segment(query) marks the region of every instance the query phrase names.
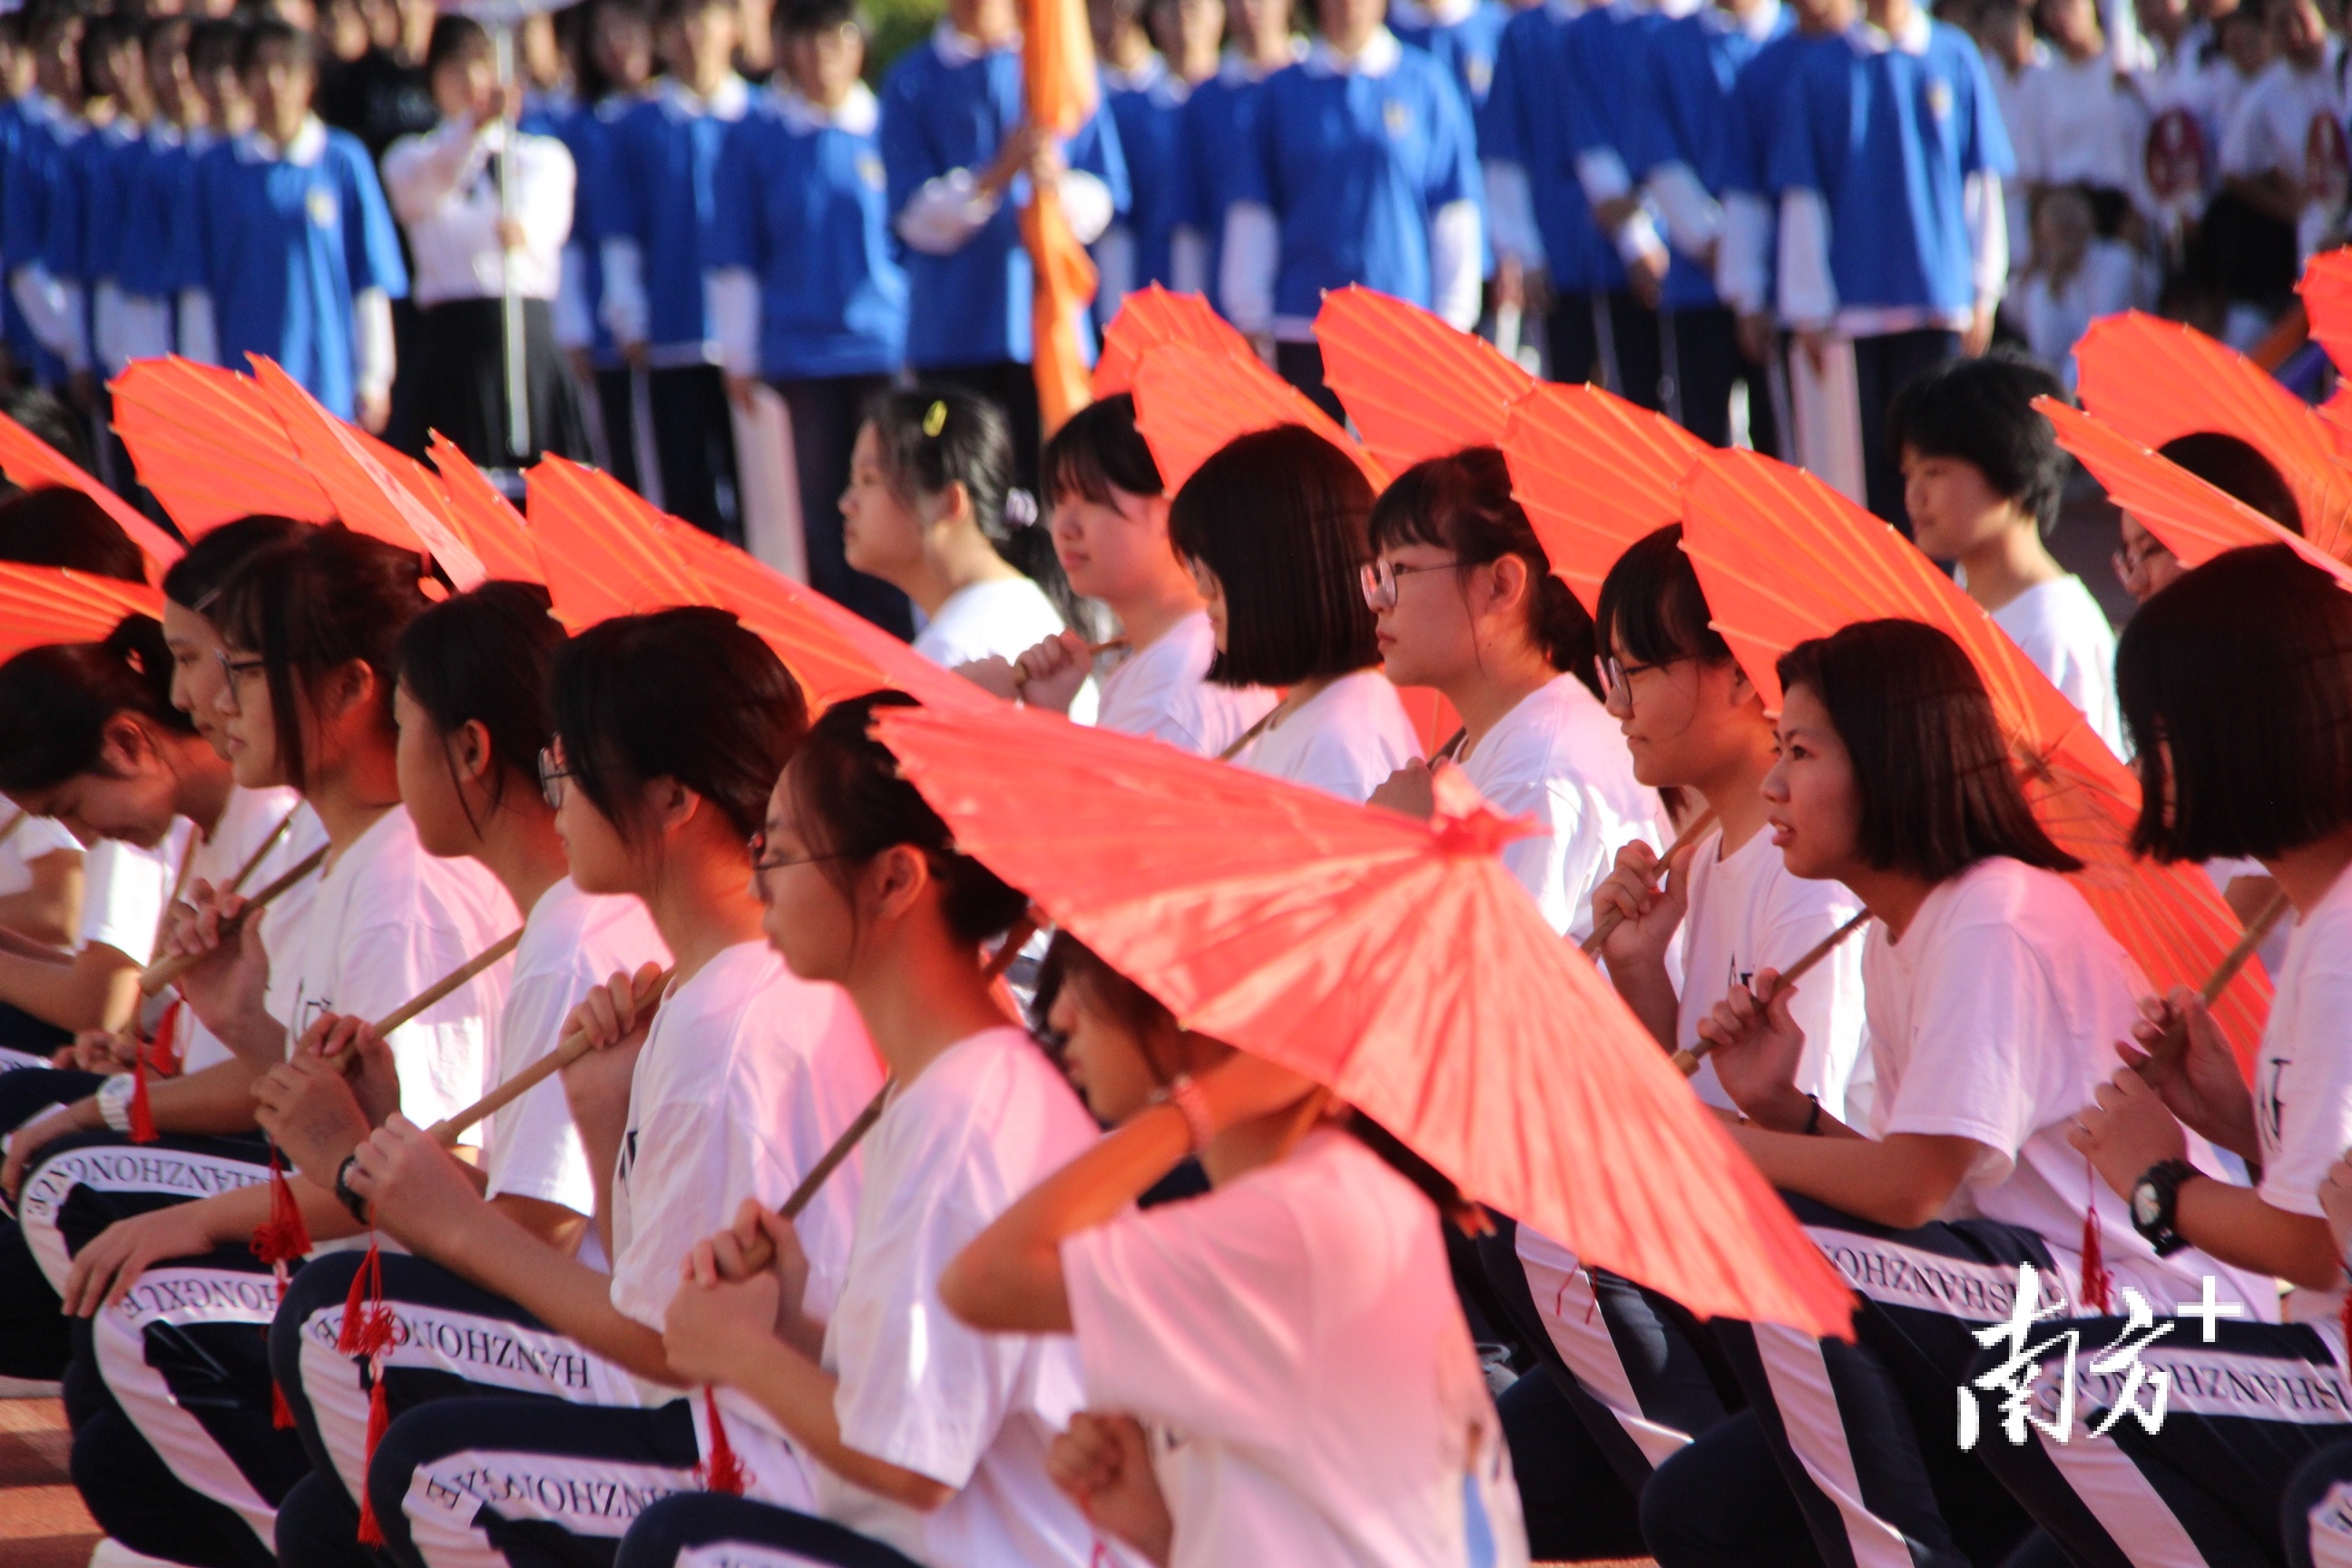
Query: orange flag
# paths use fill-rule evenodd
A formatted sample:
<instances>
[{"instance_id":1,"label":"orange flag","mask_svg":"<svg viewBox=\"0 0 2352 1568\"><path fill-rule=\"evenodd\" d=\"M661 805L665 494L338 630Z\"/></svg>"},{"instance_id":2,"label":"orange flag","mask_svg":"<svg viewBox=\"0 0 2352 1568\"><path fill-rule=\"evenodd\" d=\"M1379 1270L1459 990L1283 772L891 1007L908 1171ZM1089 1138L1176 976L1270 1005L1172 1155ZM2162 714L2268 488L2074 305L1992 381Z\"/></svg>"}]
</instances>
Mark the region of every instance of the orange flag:
<instances>
[{"instance_id":1,"label":"orange flag","mask_svg":"<svg viewBox=\"0 0 2352 1568\"><path fill-rule=\"evenodd\" d=\"M1092 398L1081 337L1078 314L1092 301L1098 283L1095 267L1070 227L1053 186L1039 185L1019 215L1023 237L1034 265L1033 363L1044 429L1049 436ZM1024 98L1028 121L1067 138L1094 113L1097 104L1096 67L1084 0L1034 0L1024 38Z\"/></svg>"}]
</instances>

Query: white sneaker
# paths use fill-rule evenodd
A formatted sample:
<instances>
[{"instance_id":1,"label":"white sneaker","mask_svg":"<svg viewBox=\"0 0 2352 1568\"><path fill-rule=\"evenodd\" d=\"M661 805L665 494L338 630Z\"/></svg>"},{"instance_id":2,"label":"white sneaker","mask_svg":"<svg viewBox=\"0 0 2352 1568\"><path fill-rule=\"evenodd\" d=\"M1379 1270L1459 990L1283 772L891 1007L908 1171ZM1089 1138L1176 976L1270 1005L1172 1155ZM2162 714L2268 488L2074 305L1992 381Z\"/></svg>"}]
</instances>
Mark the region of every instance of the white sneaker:
<instances>
[{"instance_id":1,"label":"white sneaker","mask_svg":"<svg viewBox=\"0 0 2352 1568\"><path fill-rule=\"evenodd\" d=\"M181 1568L178 1564L137 1552L111 1537L101 1539L93 1550L88 1568Z\"/></svg>"}]
</instances>

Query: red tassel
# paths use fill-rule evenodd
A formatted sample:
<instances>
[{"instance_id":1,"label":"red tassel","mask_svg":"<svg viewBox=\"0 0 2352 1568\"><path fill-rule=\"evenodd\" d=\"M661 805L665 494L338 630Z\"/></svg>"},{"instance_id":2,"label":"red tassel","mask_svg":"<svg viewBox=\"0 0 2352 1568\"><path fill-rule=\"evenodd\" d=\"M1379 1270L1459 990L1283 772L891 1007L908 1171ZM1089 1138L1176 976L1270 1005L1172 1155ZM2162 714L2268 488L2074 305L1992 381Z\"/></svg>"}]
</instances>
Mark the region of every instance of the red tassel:
<instances>
[{"instance_id":1,"label":"red tassel","mask_svg":"<svg viewBox=\"0 0 2352 1568\"><path fill-rule=\"evenodd\" d=\"M389 1425L388 1408L382 1366L374 1363L373 1386L371 1390L364 1450L367 1464L372 1464L374 1454ZM356 1538L362 1546L376 1547L384 1545L384 1535L373 1510L372 1489L363 1487Z\"/></svg>"},{"instance_id":2,"label":"red tassel","mask_svg":"<svg viewBox=\"0 0 2352 1568\"><path fill-rule=\"evenodd\" d=\"M2345 1338L2347 1362L2352 1362L2352 1277L2347 1277L2347 1287L2339 1310L2339 1328Z\"/></svg>"},{"instance_id":3,"label":"red tassel","mask_svg":"<svg viewBox=\"0 0 2352 1568\"><path fill-rule=\"evenodd\" d=\"M2083 1304L2091 1314L2104 1315L2111 1310L2111 1277L2104 1263L2102 1233L2096 1207L2100 1182L2086 1154L2087 1197L2081 1259Z\"/></svg>"},{"instance_id":4,"label":"red tassel","mask_svg":"<svg viewBox=\"0 0 2352 1568\"><path fill-rule=\"evenodd\" d=\"M148 1144L156 1141L158 1134L153 1120L147 1079L145 1053L135 1055L133 1068L134 1088L128 1110L129 1138L136 1144Z\"/></svg>"},{"instance_id":5,"label":"red tassel","mask_svg":"<svg viewBox=\"0 0 2352 1568\"><path fill-rule=\"evenodd\" d=\"M301 1258L310 1250L311 1243L300 1209L287 1181L280 1150L272 1142L270 1149L270 1217L255 1231L249 1245L257 1259L272 1267L277 1278L278 1295L282 1300L288 1264Z\"/></svg>"},{"instance_id":6,"label":"red tassel","mask_svg":"<svg viewBox=\"0 0 2352 1568\"><path fill-rule=\"evenodd\" d=\"M182 1056L178 1047L183 1001L175 996L169 1004L160 1018L150 1053L153 1068L162 1076L177 1076L182 1069Z\"/></svg>"},{"instance_id":7,"label":"red tassel","mask_svg":"<svg viewBox=\"0 0 2352 1568\"><path fill-rule=\"evenodd\" d=\"M366 1358L378 1358L391 1348L395 1326L394 1315L384 1300L379 1246L372 1232L369 1247L349 1289L336 1348L340 1353Z\"/></svg>"},{"instance_id":8,"label":"red tassel","mask_svg":"<svg viewBox=\"0 0 2352 1568\"><path fill-rule=\"evenodd\" d=\"M297 1425L282 1389L273 1379L271 1383L272 1405L272 1426L278 1429L291 1429Z\"/></svg>"},{"instance_id":9,"label":"red tassel","mask_svg":"<svg viewBox=\"0 0 2352 1568\"><path fill-rule=\"evenodd\" d=\"M704 1394L710 1437L710 1451L705 1469L705 1487L708 1491L736 1496L744 1495L747 1480L746 1472L729 1438L715 1397L715 1390L706 1384Z\"/></svg>"}]
</instances>

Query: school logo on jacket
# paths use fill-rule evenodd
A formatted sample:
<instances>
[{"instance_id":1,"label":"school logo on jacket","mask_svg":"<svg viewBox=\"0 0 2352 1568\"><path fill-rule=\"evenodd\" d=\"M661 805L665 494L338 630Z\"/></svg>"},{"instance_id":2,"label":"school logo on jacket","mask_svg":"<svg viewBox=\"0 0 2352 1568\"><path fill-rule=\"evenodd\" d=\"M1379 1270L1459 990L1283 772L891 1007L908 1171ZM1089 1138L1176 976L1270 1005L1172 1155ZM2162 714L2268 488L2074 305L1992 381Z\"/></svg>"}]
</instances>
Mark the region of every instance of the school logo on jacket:
<instances>
[{"instance_id":1,"label":"school logo on jacket","mask_svg":"<svg viewBox=\"0 0 2352 1568\"><path fill-rule=\"evenodd\" d=\"M332 226L337 218L337 204L331 192L322 187L311 189L307 197L306 205L309 216L315 225L323 228Z\"/></svg>"},{"instance_id":2,"label":"school logo on jacket","mask_svg":"<svg viewBox=\"0 0 2352 1568\"><path fill-rule=\"evenodd\" d=\"M1393 139L1404 139L1412 131L1412 118L1409 106L1399 100L1391 99L1384 102L1382 110L1383 123L1387 132Z\"/></svg>"},{"instance_id":3,"label":"school logo on jacket","mask_svg":"<svg viewBox=\"0 0 2352 1568\"><path fill-rule=\"evenodd\" d=\"M868 189L878 193L884 191L887 185L887 173L883 162L877 153L869 151L859 153L856 160L856 173Z\"/></svg>"},{"instance_id":4,"label":"school logo on jacket","mask_svg":"<svg viewBox=\"0 0 2352 1568\"><path fill-rule=\"evenodd\" d=\"M1465 60L1464 68L1467 85L1475 100L1484 100L1491 88L1493 73L1493 61L1488 58L1473 54Z\"/></svg>"},{"instance_id":5,"label":"school logo on jacket","mask_svg":"<svg viewBox=\"0 0 2352 1568\"><path fill-rule=\"evenodd\" d=\"M1952 87L1948 81L1936 80L1928 83L1926 89L1926 103L1930 115L1938 124L1949 121L1955 101Z\"/></svg>"}]
</instances>

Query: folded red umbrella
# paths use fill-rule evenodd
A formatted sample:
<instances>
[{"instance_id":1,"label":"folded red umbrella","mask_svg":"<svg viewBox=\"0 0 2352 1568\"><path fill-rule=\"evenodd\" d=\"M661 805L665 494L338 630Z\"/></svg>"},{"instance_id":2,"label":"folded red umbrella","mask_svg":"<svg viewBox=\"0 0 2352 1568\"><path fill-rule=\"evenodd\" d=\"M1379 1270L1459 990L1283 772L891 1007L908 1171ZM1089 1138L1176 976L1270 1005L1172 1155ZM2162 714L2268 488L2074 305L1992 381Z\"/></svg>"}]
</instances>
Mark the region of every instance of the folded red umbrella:
<instances>
[{"instance_id":1,"label":"folded red umbrella","mask_svg":"<svg viewBox=\"0 0 2352 1568\"><path fill-rule=\"evenodd\" d=\"M1185 341L1209 350L1255 358L1251 344L1199 295L1171 292L1157 283L1129 294L1107 330L1093 376L1093 394L1097 400L1132 390L1133 377L1145 352L1162 342Z\"/></svg>"},{"instance_id":2,"label":"folded red umbrella","mask_svg":"<svg viewBox=\"0 0 2352 1568\"><path fill-rule=\"evenodd\" d=\"M1529 827L1496 817L1454 769L1437 774L1439 812L1426 824L1132 738L1023 710L885 710L877 732L969 851L1198 1030L1314 1079L1375 1119L1479 1201L1507 1211L1601 1266L1665 1292L1697 1313L1780 1322L1819 1334L1848 1335L1852 1297L1835 1270L1591 964L1558 940L1495 853Z\"/></svg>"},{"instance_id":3,"label":"folded red umbrella","mask_svg":"<svg viewBox=\"0 0 2352 1568\"><path fill-rule=\"evenodd\" d=\"M1589 612L1596 611L1601 583L1627 547L1648 534L1682 518L1678 484L1707 446L1670 420L1595 386L1544 384L1514 403L1501 440L1517 498L1545 547L1554 573L1568 584Z\"/></svg>"},{"instance_id":4,"label":"folded red umbrella","mask_svg":"<svg viewBox=\"0 0 2352 1568\"><path fill-rule=\"evenodd\" d=\"M1326 294L1314 326L1328 383L1341 400L1370 455L1391 473L1399 473L1419 462L1472 447L1501 445L1514 404L1537 385L1535 378L1479 337L1460 331L1425 310L1356 284Z\"/></svg>"},{"instance_id":5,"label":"folded red umbrella","mask_svg":"<svg viewBox=\"0 0 2352 1568\"><path fill-rule=\"evenodd\" d=\"M1861 621L1892 617L1918 620L1951 635L1979 669L2015 752L2023 792L2045 831L2084 867L2070 879L2155 987L2202 986L2241 935L2241 925L2200 867L2143 861L2129 847L2141 804L2137 781L2026 656L1958 585L1898 533L1814 477L1751 452L1709 451L1683 485L1685 548L1696 566L1717 627L1772 710L1780 706L1776 658L1798 643ZM2242 1065L2250 1065L2270 1001L2269 979L2252 963L2213 1007Z\"/></svg>"},{"instance_id":6,"label":"folded red umbrella","mask_svg":"<svg viewBox=\"0 0 2352 1568\"><path fill-rule=\"evenodd\" d=\"M160 618L163 599L158 588L64 568L0 562L0 661L30 648L58 643L80 643L104 640L126 616L140 614Z\"/></svg>"},{"instance_id":7,"label":"folded red umbrella","mask_svg":"<svg viewBox=\"0 0 2352 1568\"><path fill-rule=\"evenodd\" d=\"M431 433L428 449L447 509L449 519L493 579L545 583L545 574L524 519L457 446L436 431Z\"/></svg>"},{"instance_id":8,"label":"folded red umbrella","mask_svg":"<svg viewBox=\"0 0 2352 1568\"><path fill-rule=\"evenodd\" d=\"M1244 358L1184 341L1170 341L1146 350L1133 384L1138 426L1150 447L1169 494L1174 494L1206 459L1238 437L1286 425L1300 425L1330 440L1356 462L1378 491L1390 479L1383 468L1317 405L1253 355Z\"/></svg>"},{"instance_id":9,"label":"folded red umbrella","mask_svg":"<svg viewBox=\"0 0 2352 1568\"><path fill-rule=\"evenodd\" d=\"M334 505L307 468L268 398L251 379L229 370L173 357L137 361L109 385L113 396L113 423L131 458L138 478L188 538L197 538L224 523L253 514L275 515L320 523L334 517Z\"/></svg>"},{"instance_id":10,"label":"folded red umbrella","mask_svg":"<svg viewBox=\"0 0 2352 1568\"><path fill-rule=\"evenodd\" d=\"M0 472L26 490L51 488L73 489L94 501L122 529L147 559L149 581L159 581L163 569L184 554L184 546L88 472L12 418L0 414Z\"/></svg>"}]
</instances>

